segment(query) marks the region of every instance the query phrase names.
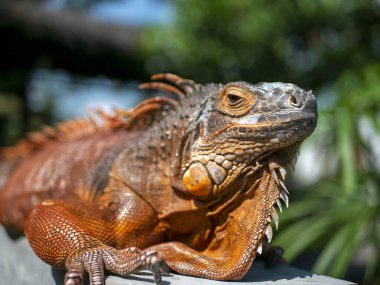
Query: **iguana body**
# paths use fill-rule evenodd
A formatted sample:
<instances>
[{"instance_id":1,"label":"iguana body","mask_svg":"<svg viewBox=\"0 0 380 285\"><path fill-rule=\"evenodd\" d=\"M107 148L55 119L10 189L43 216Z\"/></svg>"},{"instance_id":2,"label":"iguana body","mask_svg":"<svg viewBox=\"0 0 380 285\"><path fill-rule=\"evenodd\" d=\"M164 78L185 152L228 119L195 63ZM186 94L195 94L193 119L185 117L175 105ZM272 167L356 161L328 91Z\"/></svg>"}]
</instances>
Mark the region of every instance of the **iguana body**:
<instances>
[{"instance_id":1,"label":"iguana body","mask_svg":"<svg viewBox=\"0 0 380 285\"><path fill-rule=\"evenodd\" d=\"M213 279L229 280L242 278L250 267L257 253L261 252L263 239L272 239L271 218L277 225L278 219L274 205L281 207L280 199L288 203L283 181L286 172L284 167L294 163L300 144L315 128L317 116L314 96L292 84L274 83L262 83L255 85L243 82L204 85L170 74L161 74L153 77L170 81L172 85L157 82L145 84L141 87L162 89L176 94L178 98L160 97L146 100L134 109L126 111L116 110L114 117L100 113L102 125L92 119L63 124L54 129L48 128L18 146L3 151L0 166L0 222L10 229L24 231L36 254L49 264L68 270L64 284L80 284L85 270L89 272L92 284L104 284L104 270L123 275L145 268L152 269L157 284L161 281L160 273L169 267L179 273Z\"/></svg>"}]
</instances>

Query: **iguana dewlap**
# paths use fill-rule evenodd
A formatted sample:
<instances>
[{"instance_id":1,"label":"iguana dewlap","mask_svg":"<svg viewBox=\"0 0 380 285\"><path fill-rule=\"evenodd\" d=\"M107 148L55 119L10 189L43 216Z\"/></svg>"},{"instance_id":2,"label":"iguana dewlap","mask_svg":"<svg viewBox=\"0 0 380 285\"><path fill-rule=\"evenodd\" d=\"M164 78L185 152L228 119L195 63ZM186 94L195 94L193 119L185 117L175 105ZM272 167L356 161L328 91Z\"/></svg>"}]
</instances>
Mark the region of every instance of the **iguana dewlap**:
<instances>
[{"instance_id":1,"label":"iguana dewlap","mask_svg":"<svg viewBox=\"0 0 380 285\"><path fill-rule=\"evenodd\" d=\"M132 110L116 110L112 116L99 111L97 117L64 123L31 135L16 147L3 149L0 154L0 222L10 230L24 231L35 253L44 261L54 266L68 270L64 284L81 284L85 272L89 273L92 284L104 284L104 271L124 275L143 269L151 269L157 284L161 282L161 273L170 269L183 274L222 280L241 279L250 267L257 253L261 253L263 241L272 239L271 219L277 226L278 220L275 205L281 209L281 200L288 204L287 191L283 182L286 173L285 166L294 165L300 145L314 130L317 120L316 100L311 91L307 92L293 84L277 83L261 83L253 85L246 82L235 82L227 84L199 84L172 74L157 74L153 78L171 83L155 82L143 84L141 88L158 88L172 93L171 97L159 97L146 100Z\"/></svg>"}]
</instances>

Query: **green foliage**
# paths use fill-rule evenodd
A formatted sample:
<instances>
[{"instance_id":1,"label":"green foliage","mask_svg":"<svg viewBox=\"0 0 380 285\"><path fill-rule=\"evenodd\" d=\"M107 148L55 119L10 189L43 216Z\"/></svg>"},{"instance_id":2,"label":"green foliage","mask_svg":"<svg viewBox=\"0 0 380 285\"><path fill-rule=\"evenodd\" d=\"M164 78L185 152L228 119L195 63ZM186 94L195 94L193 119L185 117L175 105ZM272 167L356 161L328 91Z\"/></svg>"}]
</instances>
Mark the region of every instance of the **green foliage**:
<instances>
[{"instance_id":1,"label":"green foliage","mask_svg":"<svg viewBox=\"0 0 380 285\"><path fill-rule=\"evenodd\" d=\"M292 82L307 88L312 88L319 97L320 116L313 144L331 171L323 175L318 182L311 186L311 191L292 196L291 206L282 216L282 227L275 237L274 242L283 246L287 259L293 259L304 251L312 248L322 251L314 268L316 272L342 277L355 253L366 247L372 250L367 266L366 279L376 278L380 281L380 188L380 159L375 152L380 134L380 64L373 64L380 59L380 40L379 1L367 0L308 0L286 1L256 0L226 1L179 0L173 2L176 8L176 19L172 25L164 27L154 27L143 36L142 41L145 55L149 58L146 64L147 73L170 71L200 81L222 81L245 80L250 82L269 81Z\"/></svg>"},{"instance_id":2,"label":"green foliage","mask_svg":"<svg viewBox=\"0 0 380 285\"><path fill-rule=\"evenodd\" d=\"M308 0L288 1L254 0L226 1L212 0L208 1L196 0L190 1L172 1L176 8L176 19L173 25L152 29L143 36L142 43L146 55L150 56L146 65L148 73L161 72L167 70L202 81L221 81L243 80L254 82L269 80L273 81L296 82L300 85L315 88L328 81L335 80L342 70L348 67L354 68L362 66L380 57L380 44L379 8L372 0L326 0L312 1Z\"/></svg>"}]
</instances>

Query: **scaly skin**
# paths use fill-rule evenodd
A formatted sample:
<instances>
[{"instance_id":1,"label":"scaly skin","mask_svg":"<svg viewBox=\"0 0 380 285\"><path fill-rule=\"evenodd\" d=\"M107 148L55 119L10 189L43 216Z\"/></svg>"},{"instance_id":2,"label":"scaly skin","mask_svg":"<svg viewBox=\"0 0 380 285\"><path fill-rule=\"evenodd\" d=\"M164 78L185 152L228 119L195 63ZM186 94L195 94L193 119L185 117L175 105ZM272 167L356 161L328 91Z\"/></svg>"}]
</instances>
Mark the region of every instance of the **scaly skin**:
<instances>
[{"instance_id":1,"label":"scaly skin","mask_svg":"<svg viewBox=\"0 0 380 285\"><path fill-rule=\"evenodd\" d=\"M277 226L278 220L275 205L281 207L281 200L288 204L287 191L283 182L286 174L285 166L294 165L300 145L314 130L317 118L316 103L313 95L292 84L276 83L261 83L254 85L244 82L202 85L172 74L160 74L152 77L172 83L155 82L143 84L141 88L157 88L173 93L177 98L159 97L146 100L132 110L116 110L113 116L98 112L103 122L102 126L91 119L61 124L54 129L46 128L40 133L32 135L18 146L4 150L0 154L0 221L10 230L24 230L32 248L39 257L51 265L68 270L64 284L81 284L85 271L89 273L92 284L104 284L104 271L125 275L143 269L151 269L157 284L161 283L161 273L171 269L180 273L213 279L230 280L242 278L250 267L257 253L262 253L263 242L272 239L271 219Z\"/></svg>"}]
</instances>

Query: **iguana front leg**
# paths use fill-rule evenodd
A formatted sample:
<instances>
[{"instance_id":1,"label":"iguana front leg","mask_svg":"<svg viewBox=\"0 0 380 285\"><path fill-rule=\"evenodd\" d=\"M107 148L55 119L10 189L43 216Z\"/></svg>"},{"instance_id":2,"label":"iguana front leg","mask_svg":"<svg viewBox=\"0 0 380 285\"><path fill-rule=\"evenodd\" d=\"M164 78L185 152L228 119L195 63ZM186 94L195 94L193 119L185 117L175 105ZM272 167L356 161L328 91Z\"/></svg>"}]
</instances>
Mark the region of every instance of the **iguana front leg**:
<instances>
[{"instance_id":1,"label":"iguana front leg","mask_svg":"<svg viewBox=\"0 0 380 285\"><path fill-rule=\"evenodd\" d=\"M174 242L164 243L150 247L149 249L160 252L168 264L170 268L182 274L196 276L210 279L225 280L237 280L242 278L250 268L257 252L261 253L263 240L266 235L270 240L272 235L272 230L270 225L272 208L279 198L280 192L278 185L266 170L256 188L245 193L234 209L230 209L226 214L221 213L220 225L215 229L214 236L206 249L202 251L197 251L189 247L182 243Z\"/></svg>"},{"instance_id":2,"label":"iguana front leg","mask_svg":"<svg viewBox=\"0 0 380 285\"><path fill-rule=\"evenodd\" d=\"M151 244L159 242L162 238L163 233L157 225L157 220L152 209L133 193L122 193L118 192L114 194L108 194L97 202L68 202L49 200L37 205L28 218L25 229L26 235L35 253L44 261L54 266L68 270L65 279L65 285L82 283L84 271L89 272L91 284L104 284L104 270L122 275L143 269L148 269L152 270L156 283L160 284L162 271L167 271L167 267L161 256L156 252L150 250L146 251L138 251L135 247L143 248Z\"/></svg>"}]
</instances>

